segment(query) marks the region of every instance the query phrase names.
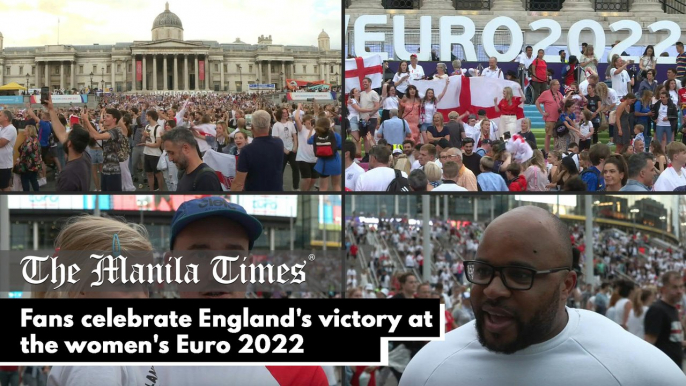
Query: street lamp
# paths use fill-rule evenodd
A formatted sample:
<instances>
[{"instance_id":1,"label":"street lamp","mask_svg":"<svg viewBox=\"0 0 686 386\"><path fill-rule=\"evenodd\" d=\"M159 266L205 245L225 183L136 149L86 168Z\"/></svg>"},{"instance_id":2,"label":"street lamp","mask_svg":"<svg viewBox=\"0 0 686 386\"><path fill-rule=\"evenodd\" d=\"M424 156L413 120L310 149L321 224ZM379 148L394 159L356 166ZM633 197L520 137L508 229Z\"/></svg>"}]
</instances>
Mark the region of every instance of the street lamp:
<instances>
[{"instance_id":1,"label":"street lamp","mask_svg":"<svg viewBox=\"0 0 686 386\"><path fill-rule=\"evenodd\" d=\"M27 72L26 77L26 90L24 95L28 95L29 87L29 76L30 76Z\"/></svg>"},{"instance_id":2,"label":"street lamp","mask_svg":"<svg viewBox=\"0 0 686 386\"><path fill-rule=\"evenodd\" d=\"M101 68L102 73L101 78L101 82L102 86L101 91L104 92L104 67Z\"/></svg>"},{"instance_id":3,"label":"street lamp","mask_svg":"<svg viewBox=\"0 0 686 386\"><path fill-rule=\"evenodd\" d=\"M281 91L283 91L285 83L284 74L283 72L280 72L281 87Z\"/></svg>"},{"instance_id":4,"label":"street lamp","mask_svg":"<svg viewBox=\"0 0 686 386\"><path fill-rule=\"evenodd\" d=\"M242 86L243 86L242 81L242 65L238 64L237 67L239 71L240 83L241 88L240 92L242 92L243 91Z\"/></svg>"},{"instance_id":5,"label":"street lamp","mask_svg":"<svg viewBox=\"0 0 686 386\"><path fill-rule=\"evenodd\" d=\"M640 210L636 208L633 209L630 210L630 211L633 215L633 221L634 233L636 230L636 217L638 212L639 214Z\"/></svg>"},{"instance_id":6,"label":"street lamp","mask_svg":"<svg viewBox=\"0 0 686 386\"><path fill-rule=\"evenodd\" d=\"M90 74L90 88L92 92L93 86L93 77L94 75L92 71Z\"/></svg>"}]
</instances>

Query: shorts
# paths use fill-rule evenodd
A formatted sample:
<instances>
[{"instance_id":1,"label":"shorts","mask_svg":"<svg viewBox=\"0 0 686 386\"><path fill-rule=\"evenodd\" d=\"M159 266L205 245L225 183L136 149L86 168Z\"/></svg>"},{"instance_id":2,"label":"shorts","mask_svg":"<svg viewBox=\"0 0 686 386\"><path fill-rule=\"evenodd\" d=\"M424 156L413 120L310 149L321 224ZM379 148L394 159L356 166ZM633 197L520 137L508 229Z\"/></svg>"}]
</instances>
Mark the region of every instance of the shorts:
<instances>
[{"instance_id":1,"label":"shorts","mask_svg":"<svg viewBox=\"0 0 686 386\"><path fill-rule=\"evenodd\" d=\"M427 132L429 126L431 126L431 124L427 123L422 123L420 126L420 132L424 133Z\"/></svg>"},{"instance_id":2,"label":"shorts","mask_svg":"<svg viewBox=\"0 0 686 386\"><path fill-rule=\"evenodd\" d=\"M556 126L557 122L555 121L546 121L545 124L545 134L551 136L555 133L553 132Z\"/></svg>"},{"instance_id":3,"label":"shorts","mask_svg":"<svg viewBox=\"0 0 686 386\"><path fill-rule=\"evenodd\" d=\"M666 135L666 143L670 143L673 140L672 135L672 127L670 126L656 126L656 129L655 140L661 142L664 136Z\"/></svg>"},{"instance_id":4,"label":"shorts","mask_svg":"<svg viewBox=\"0 0 686 386\"><path fill-rule=\"evenodd\" d=\"M359 119L358 117L354 117L349 120L350 127L350 131L353 132L358 131L360 130L359 123Z\"/></svg>"},{"instance_id":5,"label":"shorts","mask_svg":"<svg viewBox=\"0 0 686 386\"><path fill-rule=\"evenodd\" d=\"M360 135L362 138L366 138L367 133L370 132L373 136L375 133L376 128L378 120L378 118L371 118L367 120L360 120L359 126L360 128Z\"/></svg>"},{"instance_id":6,"label":"shorts","mask_svg":"<svg viewBox=\"0 0 686 386\"><path fill-rule=\"evenodd\" d=\"M50 147L48 146L44 146L46 147L41 146L41 155L44 162L45 162L47 156L48 156L50 149Z\"/></svg>"},{"instance_id":7,"label":"shorts","mask_svg":"<svg viewBox=\"0 0 686 386\"><path fill-rule=\"evenodd\" d=\"M94 149L90 147L87 147L87 151L88 153L91 157L91 163L94 164L102 164L104 161L103 153L102 149Z\"/></svg>"},{"instance_id":8,"label":"shorts","mask_svg":"<svg viewBox=\"0 0 686 386\"><path fill-rule=\"evenodd\" d=\"M301 178L306 179L315 179L319 178L319 173L314 169L316 164L317 163L310 163L302 161L297 161L298 168L300 172Z\"/></svg>"},{"instance_id":9,"label":"shorts","mask_svg":"<svg viewBox=\"0 0 686 386\"><path fill-rule=\"evenodd\" d=\"M9 188L10 184L10 182L12 179L12 170L13 169L10 168L6 169L0 169L0 189L4 189Z\"/></svg>"},{"instance_id":10,"label":"shorts","mask_svg":"<svg viewBox=\"0 0 686 386\"><path fill-rule=\"evenodd\" d=\"M157 166L160 156L158 156L146 155L148 154L144 155L144 171L147 173L154 173L158 172Z\"/></svg>"}]
</instances>

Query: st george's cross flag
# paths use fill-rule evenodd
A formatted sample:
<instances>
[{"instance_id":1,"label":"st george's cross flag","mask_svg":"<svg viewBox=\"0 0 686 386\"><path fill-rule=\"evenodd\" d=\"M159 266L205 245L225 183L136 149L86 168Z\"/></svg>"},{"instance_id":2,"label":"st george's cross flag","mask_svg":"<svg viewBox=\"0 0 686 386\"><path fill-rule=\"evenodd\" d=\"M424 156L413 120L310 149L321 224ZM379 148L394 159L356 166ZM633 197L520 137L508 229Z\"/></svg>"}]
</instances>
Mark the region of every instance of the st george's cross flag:
<instances>
[{"instance_id":1,"label":"st george's cross flag","mask_svg":"<svg viewBox=\"0 0 686 386\"><path fill-rule=\"evenodd\" d=\"M518 83L506 80L483 77L467 77L463 75L454 75L449 78L448 89L437 106L437 111L443 114L444 120L448 122L448 114L452 111L456 111L461 115L466 112L476 115L478 111L482 109L486 111L486 116L492 121L499 125L501 113L495 110L494 97L499 101L503 98L503 89L511 86L513 93L513 104L520 106L524 97L523 91ZM446 84L445 80L420 80L409 82L417 87L420 96L422 99L429 88L434 89L434 95L439 96L443 91ZM516 114L517 120L515 133L521 131L521 121L524 117L523 107L519 107Z\"/></svg>"},{"instance_id":2,"label":"st george's cross flag","mask_svg":"<svg viewBox=\"0 0 686 386\"><path fill-rule=\"evenodd\" d=\"M371 88L379 88L382 86L383 78L382 58L378 55L371 56L363 58L359 57L351 59L346 59L345 64L345 94L347 94L354 88L361 90L362 82L365 77L369 77L372 81Z\"/></svg>"}]
</instances>

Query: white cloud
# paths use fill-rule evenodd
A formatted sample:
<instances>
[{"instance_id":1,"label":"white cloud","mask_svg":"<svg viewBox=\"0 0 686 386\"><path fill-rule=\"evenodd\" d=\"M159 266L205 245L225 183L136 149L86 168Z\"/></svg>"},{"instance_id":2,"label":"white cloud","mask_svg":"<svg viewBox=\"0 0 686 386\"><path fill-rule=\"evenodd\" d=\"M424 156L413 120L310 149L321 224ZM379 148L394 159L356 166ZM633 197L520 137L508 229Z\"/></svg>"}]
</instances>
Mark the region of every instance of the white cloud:
<instances>
[{"instance_id":1,"label":"white cloud","mask_svg":"<svg viewBox=\"0 0 686 386\"><path fill-rule=\"evenodd\" d=\"M93 0L26 0L19 2L15 0L0 0L3 17L0 32L4 33L4 47L39 46L57 44L59 19L59 43L72 45L109 44L120 42L146 41L152 38L151 28L155 17L164 11L165 0L144 1L124 0L115 1ZM341 0L274 0L255 2L240 0L170 0L170 9L182 20L185 40L206 40L230 43L239 38L245 43L256 44L259 35L272 35L273 44L316 46L319 33L324 29L330 36L332 49L341 49Z\"/></svg>"}]
</instances>

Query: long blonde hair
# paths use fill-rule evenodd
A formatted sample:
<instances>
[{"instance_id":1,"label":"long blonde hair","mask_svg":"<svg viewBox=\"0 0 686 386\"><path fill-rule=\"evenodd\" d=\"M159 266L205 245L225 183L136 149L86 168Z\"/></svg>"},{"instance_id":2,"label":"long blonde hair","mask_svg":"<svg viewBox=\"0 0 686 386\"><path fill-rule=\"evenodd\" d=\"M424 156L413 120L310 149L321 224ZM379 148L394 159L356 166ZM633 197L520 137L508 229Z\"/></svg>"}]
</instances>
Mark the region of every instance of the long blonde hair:
<instances>
[{"instance_id":1,"label":"long blonde hair","mask_svg":"<svg viewBox=\"0 0 686 386\"><path fill-rule=\"evenodd\" d=\"M409 160L405 154L402 154L398 156L398 157L395 161L394 169L398 170L403 171L408 175L410 174L411 168L411 164Z\"/></svg>"},{"instance_id":2,"label":"long blonde hair","mask_svg":"<svg viewBox=\"0 0 686 386\"><path fill-rule=\"evenodd\" d=\"M426 175L429 182L433 182L440 181L442 177L442 175L441 168L434 162L427 162L424 166L424 171Z\"/></svg>"},{"instance_id":3,"label":"long blonde hair","mask_svg":"<svg viewBox=\"0 0 686 386\"><path fill-rule=\"evenodd\" d=\"M512 88L508 86L503 89L505 96L504 94L504 99L507 100L509 105L512 105L513 101L512 100L513 96L513 92Z\"/></svg>"},{"instance_id":4,"label":"long blonde hair","mask_svg":"<svg viewBox=\"0 0 686 386\"><path fill-rule=\"evenodd\" d=\"M60 252L74 258L69 264L75 264L81 269L74 277L79 280L74 284L66 283L60 288L60 292L53 291L48 287L50 283L46 281L46 285L38 291L32 293L33 298L72 298L77 296L85 287L88 281L87 277L91 275L97 264L98 260L89 258L89 253L73 253L77 251L106 251L116 257L112 251L114 236L116 234L119 242L116 247L122 255L128 257L132 254L151 259L145 263L152 263L152 253L147 253L153 250L147 231L142 225L128 223L111 218L87 215L73 217L65 224L55 240L55 246ZM42 270L47 271L50 267L44 266ZM50 261L43 263L49 265ZM136 261L141 264L141 259Z\"/></svg>"}]
</instances>

